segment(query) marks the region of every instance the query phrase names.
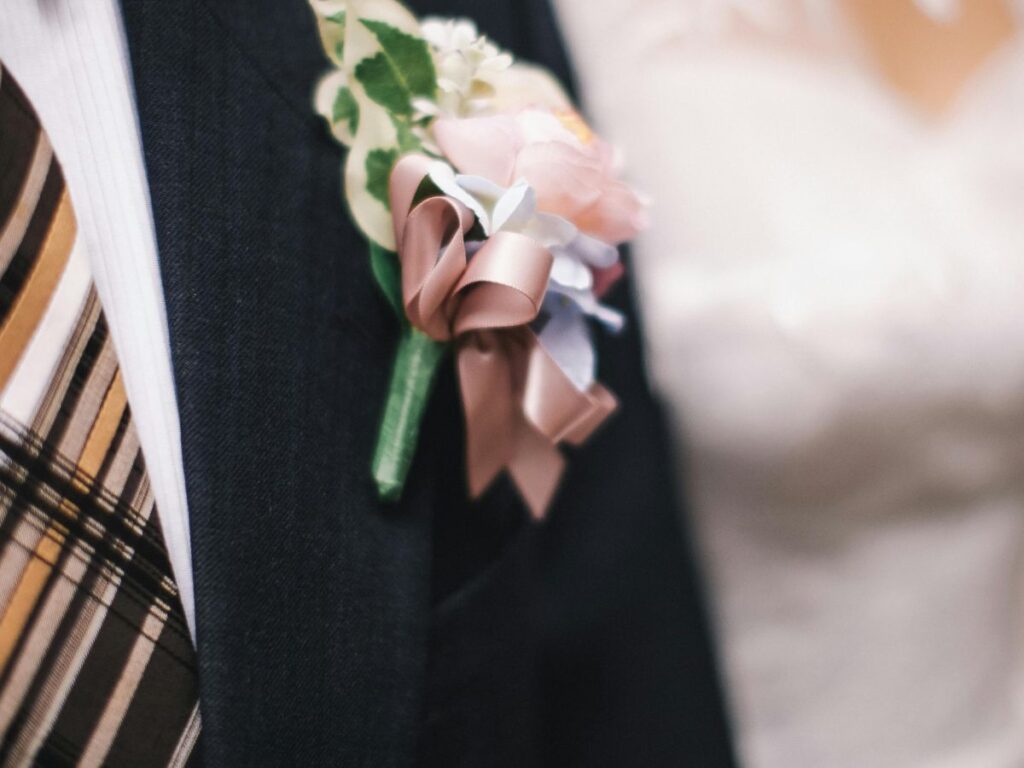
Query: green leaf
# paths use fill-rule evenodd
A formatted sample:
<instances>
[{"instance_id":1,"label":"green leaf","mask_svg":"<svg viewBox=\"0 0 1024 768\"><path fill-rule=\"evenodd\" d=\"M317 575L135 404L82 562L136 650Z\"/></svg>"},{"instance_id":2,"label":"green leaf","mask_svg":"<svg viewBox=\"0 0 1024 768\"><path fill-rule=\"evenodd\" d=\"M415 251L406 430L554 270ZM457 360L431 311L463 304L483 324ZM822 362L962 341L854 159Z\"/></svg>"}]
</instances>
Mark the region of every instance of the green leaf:
<instances>
[{"instance_id":1,"label":"green leaf","mask_svg":"<svg viewBox=\"0 0 1024 768\"><path fill-rule=\"evenodd\" d=\"M382 247L370 240L370 258L372 270L378 285L399 319L405 316L401 294L401 284L400 269L397 254Z\"/></svg>"},{"instance_id":2,"label":"green leaf","mask_svg":"<svg viewBox=\"0 0 1024 768\"><path fill-rule=\"evenodd\" d=\"M355 76L363 86L368 97L382 106L391 113L406 115L411 114L412 110L410 93L382 52L359 62L354 71Z\"/></svg>"},{"instance_id":3,"label":"green leaf","mask_svg":"<svg viewBox=\"0 0 1024 768\"><path fill-rule=\"evenodd\" d=\"M345 10L326 16L325 19L339 25L344 28L345 24L346 16Z\"/></svg>"},{"instance_id":4,"label":"green leaf","mask_svg":"<svg viewBox=\"0 0 1024 768\"><path fill-rule=\"evenodd\" d=\"M392 115L391 120L396 132L397 141L399 150L403 153L419 150L422 146L420 139L412 132L412 125L408 119L396 115Z\"/></svg>"},{"instance_id":5,"label":"green leaf","mask_svg":"<svg viewBox=\"0 0 1024 768\"><path fill-rule=\"evenodd\" d=\"M332 119L333 123L347 122L350 133L354 135L357 131L359 119L359 110L357 102L348 87L342 87L338 89L333 105L332 114Z\"/></svg>"},{"instance_id":6,"label":"green leaf","mask_svg":"<svg viewBox=\"0 0 1024 768\"><path fill-rule=\"evenodd\" d=\"M436 73L428 45L424 40L408 34L384 22L365 19L359 19L375 36L383 50L359 62L354 72L369 97L394 114L411 115L413 97L418 96L433 98L436 90Z\"/></svg>"},{"instance_id":7,"label":"green leaf","mask_svg":"<svg viewBox=\"0 0 1024 768\"><path fill-rule=\"evenodd\" d=\"M368 152L365 162L365 167L367 179L366 188L369 194L383 203L386 207L389 206L388 193L388 183L392 169L399 156L399 151L395 149L376 148Z\"/></svg>"},{"instance_id":8,"label":"green leaf","mask_svg":"<svg viewBox=\"0 0 1024 768\"><path fill-rule=\"evenodd\" d=\"M428 45L425 40L406 33L384 22L362 19L361 21L376 37L388 59L402 77L411 93L418 96L433 97L436 89L436 73Z\"/></svg>"}]
</instances>

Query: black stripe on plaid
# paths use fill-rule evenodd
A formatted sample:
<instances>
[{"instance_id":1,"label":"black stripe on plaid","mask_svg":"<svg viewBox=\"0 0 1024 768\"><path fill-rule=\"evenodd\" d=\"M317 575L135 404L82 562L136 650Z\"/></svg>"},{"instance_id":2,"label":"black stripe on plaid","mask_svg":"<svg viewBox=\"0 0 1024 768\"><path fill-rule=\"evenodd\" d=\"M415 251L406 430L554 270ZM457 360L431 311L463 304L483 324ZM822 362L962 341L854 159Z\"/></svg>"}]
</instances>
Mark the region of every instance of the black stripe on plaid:
<instances>
[{"instance_id":1,"label":"black stripe on plaid","mask_svg":"<svg viewBox=\"0 0 1024 768\"><path fill-rule=\"evenodd\" d=\"M194 656L144 466L106 328L94 291L90 289L70 338L63 340L58 369L49 381L40 381L44 396L29 428L0 413L0 570L8 603L0 622L7 661L0 673L0 764L72 765L76 763L135 766L183 765L195 759L199 727ZM22 218L8 231L0 287L0 324L6 319L30 279L65 191L63 176L29 103L7 72L0 70L0 222L7 226L15 209ZM103 446L104 454L88 458L97 475L91 478L78 467L79 453L88 445Z\"/></svg>"},{"instance_id":2,"label":"black stripe on plaid","mask_svg":"<svg viewBox=\"0 0 1024 768\"><path fill-rule=\"evenodd\" d=\"M96 483L35 437L0 414L0 454L8 459L8 466L0 474L0 489L15 495L27 491L31 496L15 506L43 532L57 526L64 536L61 558L82 557L74 552L76 542L85 542L92 553L85 574L36 676L21 704L22 710L4 736L0 757L19 739L25 716L44 686L60 650L61 638L66 637L87 600L95 600L96 582L110 583L112 573L121 580L102 626L36 760L63 764L78 758L96 728L149 613L157 604L167 611L139 684L129 702L106 760L115 765L163 765L166 761L152 759L159 754L169 759L190 719L197 697L193 651L177 595L166 576L170 572L157 518L152 512L139 531L146 514L128 504L140 481L129 481L117 498L101 489L82 487ZM61 561L53 570L47 592L64 576ZM140 453L131 477L144 477ZM61 500L79 507L76 516L69 516ZM36 478L32 484L16 478ZM109 450L116 452L116 439Z\"/></svg>"},{"instance_id":3,"label":"black stripe on plaid","mask_svg":"<svg viewBox=\"0 0 1024 768\"><path fill-rule=\"evenodd\" d=\"M64 188L63 178L58 165L52 160L37 204L22 240L13 258L0 279L0 324L4 321L25 284L28 277L39 258L45 241L56 213Z\"/></svg>"},{"instance_id":4,"label":"black stripe on plaid","mask_svg":"<svg viewBox=\"0 0 1024 768\"><path fill-rule=\"evenodd\" d=\"M118 497L101 488L72 462L56 453L49 444L17 425L5 414L0 413L0 454L10 459L8 467L0 467L0 488L11 489L27 511L23 514L37 521L40 525L57 524L69 539L82 539L103 557L132 575L145 591L171 601L178 596L166 579L170 572L169 561L155 517L148 520L125 502L125 493ZM16 468L24 469L29 477L18 481ZM74 505L77 514L70 516L62 504ZM135 475L140 475L145 471L138 460Z\"/></svg>"},{"instance_id":5,"label":"black stripe on plaid","mask_svg":"<svg viewBox=\"0 0 1024 768\"><path fill-rule=\"evenodd\" d=\"M58 444L83 393L85 384L107 337L106 324L101 314L96 318L89 339L76 362L74 360L75 370L67 387L60 395L60 405L53 421L45 436L33 437L33 432L21 429L16 425L10 425L15 434L23 433L25 440L24 445L17 450L28 451L48 445ZM11 508L0 524L0 546L5 542L10 542L24 512L20 506L29 495L26 488L21 493L12 495ZM35 475L29 475L24 482L30 486L39 480ZM24 466L30 460L26 455L20 462Z\"/></svg>"},{"instance_id":6,"label":"black stripe on plaid","mask_svg":"<svg viewBox=\"0 0 1024 768\"><path fill-rule=\"evenodd\" d=\"M38 142L42 136L36 115L14 79L0 67L0 124L4 129L4 141L0 143L0 232L6 226L9 215L14 209L28 174Z\"/></svg>"}]
</instances>

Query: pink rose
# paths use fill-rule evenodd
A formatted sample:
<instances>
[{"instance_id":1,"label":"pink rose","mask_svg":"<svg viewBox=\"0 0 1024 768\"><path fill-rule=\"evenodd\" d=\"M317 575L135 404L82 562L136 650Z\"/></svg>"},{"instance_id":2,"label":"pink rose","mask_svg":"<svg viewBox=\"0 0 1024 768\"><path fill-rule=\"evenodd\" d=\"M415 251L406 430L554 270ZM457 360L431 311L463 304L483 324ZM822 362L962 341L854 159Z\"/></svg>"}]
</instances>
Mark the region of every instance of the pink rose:
<instances>
[{"instance_id":1,"label":"pink rose","mask_svg":"<svg viewBox=\"0 0 1024 768\"><path fill-rule=\"evenodd\" d=\"M635 191L618 178L612 148L591 133L575 112L533 107L512 114L465 118L439 118L434 125L434 136L441 151L460 173L481 176L504 187L524 178L535 190L539 210L560 216L572 222L582 231L610 244L618 244L635 236L647 223L645 206Z\"/></svg>"}]
</instances>

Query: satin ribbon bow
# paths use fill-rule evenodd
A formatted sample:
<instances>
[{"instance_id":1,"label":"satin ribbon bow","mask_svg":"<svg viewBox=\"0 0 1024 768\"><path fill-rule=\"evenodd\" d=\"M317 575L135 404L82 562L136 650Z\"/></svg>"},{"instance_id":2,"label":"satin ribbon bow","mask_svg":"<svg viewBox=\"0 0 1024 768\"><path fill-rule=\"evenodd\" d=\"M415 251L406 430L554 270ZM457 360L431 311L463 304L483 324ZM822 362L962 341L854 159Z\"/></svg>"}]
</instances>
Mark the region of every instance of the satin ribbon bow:
<instances>
[{"instance_id":1,"label":"satin ribbon bow","mask_svg":"<svg viewBox=\"0 0 1024 768\"><path fill-rule=\"evenodd\" d=\"M467 434L467 468L470 495L478 498L502 469L507 469L535 519L544 516L564 469L565 460L557 446L562 442L579 446L617 407L613 394L596 382L585 392L575 386L541 344L529 325L539 314L553 260L549 251L525 235L498 231L469 256L464 239L474 223L474 215L463 203L444 195L430 196L413 206L417 191L435 161L414 153L400 158L391 175L389 193L395 236L401 266L403 303L410 324L437 341L454 341Z\"/></svg>"}]
</instances>

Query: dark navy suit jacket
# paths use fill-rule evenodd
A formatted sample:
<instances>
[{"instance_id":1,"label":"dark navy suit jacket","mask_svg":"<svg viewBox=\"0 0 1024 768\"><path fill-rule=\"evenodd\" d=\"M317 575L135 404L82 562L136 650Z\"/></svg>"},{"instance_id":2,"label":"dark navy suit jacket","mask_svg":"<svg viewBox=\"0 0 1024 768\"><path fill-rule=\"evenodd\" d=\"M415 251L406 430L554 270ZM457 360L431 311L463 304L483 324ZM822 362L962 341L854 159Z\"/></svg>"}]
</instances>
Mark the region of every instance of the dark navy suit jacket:
<instances>
[{"instance_id":1,"label":"dark navy suit jacket","mask_svg":"<svg viewBox=\"0 0 1024 768\"><path fill-rule=\"evenodd\" d=\"M586 447L573 453L563 487L544 525L531 525L508 482L500 482L477 504L465 500L462 420L452 371L440 377L406 494L397 507L378 503L368 470L398 328L371 275L365 242L346 215L340 186L342 153L310 107L314 84L326 67L310 10L304 0L123 0L169 322L192 532L204 757L208 766L510 766L732 766L730 739L700 588L677 497L663 416L648 389L628 280L611 299L631 317L628 333L600 343L601 377L622 400L620 412ZM471 16L496 42L570 80L571 71L550 9L543 0L422 0L415 11Z\"/></svg>"}]
</instances>

